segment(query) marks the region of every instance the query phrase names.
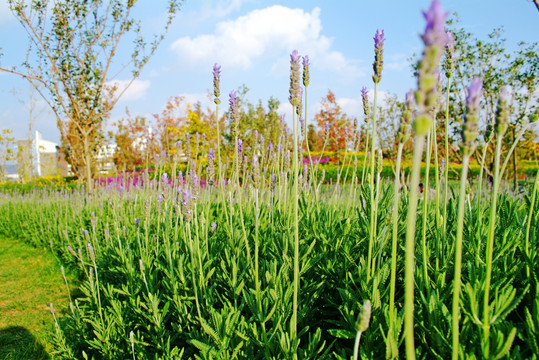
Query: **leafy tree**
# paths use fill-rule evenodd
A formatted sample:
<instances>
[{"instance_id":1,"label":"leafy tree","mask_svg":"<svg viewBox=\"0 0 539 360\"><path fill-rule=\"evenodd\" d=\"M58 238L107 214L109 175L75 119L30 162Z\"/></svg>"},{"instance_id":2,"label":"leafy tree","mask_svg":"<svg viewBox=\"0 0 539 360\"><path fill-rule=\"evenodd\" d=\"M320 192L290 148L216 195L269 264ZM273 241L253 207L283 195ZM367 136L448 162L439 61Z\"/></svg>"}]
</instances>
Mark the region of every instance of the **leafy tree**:
<instances>
[{"instance_id":1,"label":"leafy tree","mask_svg":"<svg viewBox=\"0 0 539 360\"><path fill-rule=\"evenodd\" d=\"M160 143L160 149L165 152L168 161L170 161L172 156L176 153L176 143L178 140L178 129L182 129L186 127L188 120L182 108L184 105L184 97L180 96L176 96L171 98L170 98L161 114L154 114L157 129L156 134Z\"/></svg>"},{"instance_id":2,"label":"leafy tree","mask_svg":"<svg viewBox=\"0 0 539 360\"><path fill-rule=\"evenodd\" d=\"M326 96L322 98L321 107L320 111L314 117L319 129L319 137L324 138L328 135L326 146L327 151L337 152L346 149L350 140L350 135L353 123L352 118L342 111L341 107L337 104L335 94L329 89Z\"/></svg>"},{"instance_id":3,"label":"leafy tree","mask_svg":"<svg viewBox=\"0 0 539 360\"><path fill-rule=\"evenodd\" d=\"M14 153L12 148L11 148L14 143L14 138L9 135L13 132L9 129L3 129L0 133L0 181L4 181L6 174L6 163L14 159Z\"/></svg>"},{"instance_id":4,"label":"leafy tree","mask_svg":"<svg viewBox=\"0 0 539 360\"><path fill-rule=\"evenodd\" d=\"M454 34L455 42L454 80L450 96L450 112L449 125L453 130L453 142L458 143L460 124L465 109L466 87L476 75L483 79L482 107L480 128L486 129L487 123L495 114L499 91L504 86L509 86L511 90L511 116L509 126L504 138L504 151L508 151L516 136L538 108L539 98L536 89L537 78L539 73L538 43L520 43L517 51L510 53L506 48L506 41L503 37L503 28L495 29L489 35L487 40L479 40L473 34L458 26L458 19L449 21L449 30ZM520 143L512 157L512 175L515 182L518 166L518 157L523 156ZM489 146L487 154L487 162L493 167L493 149ZM474 153L474 157L479 160L481 152L478 148Z\"/></svg>"},{"instance_id":5,"label":"leafy tree","mask_svg":"<svg viewBox=\"0 0 539 360\"><path fill-rule=\"evenodd\" d=\"M165 2L168 15L163 32L157 35L148 43L144 38L140 20L136 19L132 14L137 1L105 0L42 0L38 1L22 0L8 0L9 8L29 35L30 42L27 57L22 64L23 71L13 67L0 67L0 69L24 77L37 90L55 114L62 138L62 150L75 172L86 179L88 191L92 191L92 178L95 171L95 156L103 140L102 124L118 100L127 89L139 76L141 71L157 49L179 9L182 0L169 0ZM124 39L133 41L132 51L124 66L113 69L113 63ZM130 68L131 72L128 86L119 90L112 82L119 73Z\"/></svg>"},{"instance_id":6,"label":"leafy tree","mask_svg":"<svg viewBox=\"0 0 539 360\"><path fill-rule=\"evenodd\" d=\"M187 124L184 131L190 134L191 150L196 157L206 153L211 146L215 152L216 138L215 112L209 107L204 111L199 101L192 106L188 105L187 110ZM221 118L220 128L224 128L224 119Z\"/></svg>"},{"instance_id":7,"label":"leafy tree","mask_svg":"<svg viewBox=\"0 0 539 360\"><path fill-rule=\"evenodd\" d=\"M113 139L117 147L113 156L113 159L117 169L122 170L129 170L138 167L143 166L146 160L148 145L148 133L147 129L146 118L141 116L131 117L127 110L127 118L121 120L114 124L117 128L115 133L109 131L109 136Z\"/></svg>"}]
</instances>

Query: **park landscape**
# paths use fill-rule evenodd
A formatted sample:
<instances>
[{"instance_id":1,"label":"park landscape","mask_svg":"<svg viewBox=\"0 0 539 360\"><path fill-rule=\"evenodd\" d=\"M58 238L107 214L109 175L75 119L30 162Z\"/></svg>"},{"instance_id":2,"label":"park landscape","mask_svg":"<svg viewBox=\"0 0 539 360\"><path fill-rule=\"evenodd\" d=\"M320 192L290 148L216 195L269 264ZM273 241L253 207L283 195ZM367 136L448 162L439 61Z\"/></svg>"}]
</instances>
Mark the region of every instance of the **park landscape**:
<instances>
[{"instance_id":1,"label":"park landscape","mask_svg":"<svg viewBox=\"0 0 539 360\"><path fill-rule=\"evenodd\" d=\"M33 83L51 102L62 136L62 151L77 176L45 178L0 184L0 242L30 245L50 256L62 293L56 292L47 307L49 332L36 358L81 359L417 359L537 359L539 355L539 235L537 137L538 102L536 89L538 72L537 44L523 44L515 54L506 54L498 30L485 44L454 24L440 1L434 0L424 12L425 23L418 25L424 48L411 65L418 83L403 99L380 101L378 87L383 78L385 31L373 30L372 100L366 86L361 89L364 117L362 124L342 111L330 90L309 125L308 100L311 58L295 50L290 53L289 101L293 109L292 120L279 116L274 98L267 106L249 104L242 87L222 95L220 81L225 68L216 63L211 70L213 107L189 106L185 117L176 116L183 99L174 97L157 117L157 134L148 133L143 117L124 118L108 136L116 141L115 171L99 175L94 156L106 134L102 124L121 94L105 84L108 68L98 55L79 58L81 48L91 55L104 49L113 50L125 32L135 31L129 12L136 2L66 1L28 3L10 1L11 8L29 30L45 24L37 20L51 10L55 21L35 34L43 45L33 72L2 68ZM134 50L134 79L150 58L161 38ZM180 8L180 1L169 1L169 25ZM110 32L109 42L100 42L101 31L87 32L88 28ZM91 24L91 4L103 12ZM5 358L25 358L12 351ZM66 50L76 37L76 50ZM117 28L102 25L110 20Z\"/></svg>"}]
</instances>

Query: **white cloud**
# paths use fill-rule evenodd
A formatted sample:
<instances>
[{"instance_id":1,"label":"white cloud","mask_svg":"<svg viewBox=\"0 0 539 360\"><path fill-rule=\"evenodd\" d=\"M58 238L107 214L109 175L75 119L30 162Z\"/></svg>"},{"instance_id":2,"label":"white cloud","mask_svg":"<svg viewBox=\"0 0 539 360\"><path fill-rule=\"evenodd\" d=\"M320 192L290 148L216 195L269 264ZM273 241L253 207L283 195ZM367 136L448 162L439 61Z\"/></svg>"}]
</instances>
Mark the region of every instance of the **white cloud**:
<instances>
[{"instance_id":1,"label":"white cloud","mask_svg":"<svg viewBox=\"0 0 539 360\"><path fill-rule=\"evenodd\" d=\"M148 80L140 80L136 79L129 86L130 80L114 80L107 83L107 85L114 85L118 87L116 94L120 94L121 92L125 90L123 94L120 99L120 101L130 101L143 99L146 97L146 93L152 83ZM126 89L127 85L129 87Z\"/></svg>"},{"instance_id":2,"label":"white cloud","mask_svg":"<svg viewBox=\"0 0 539 360\"><path fill-rule=\"evenodd\" d=\"M265 56L270 56L282 59L273 66L280 68L288 61L282 56L296 48L302 54L308 54L314 66L324 70L332 70L339 73L346 73L348 78L363 75L362 71L356 66L352 60L348 59L340 52L331 49L333 40L321 34L322 30L320 15L320 8L316 7L310 13L300 9L293 9L283 6L276 5L261 9L254 10L234 20L220 22L216 25L214 33L201 35L194 37L184 37L177 39L170 48L179 56L181 61L191 65L204 63L208 66L216 62L225 67L245 70L251 67L254 62Z\"/></svg>"}]
</instances>

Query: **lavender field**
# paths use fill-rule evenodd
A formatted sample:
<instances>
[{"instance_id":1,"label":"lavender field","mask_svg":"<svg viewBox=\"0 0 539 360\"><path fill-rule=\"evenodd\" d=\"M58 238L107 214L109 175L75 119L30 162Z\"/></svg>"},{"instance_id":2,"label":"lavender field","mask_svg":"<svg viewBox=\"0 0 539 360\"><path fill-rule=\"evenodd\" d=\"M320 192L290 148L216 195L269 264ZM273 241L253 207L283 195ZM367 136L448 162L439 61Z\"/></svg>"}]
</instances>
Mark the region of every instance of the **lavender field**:
<instances>
[{"instance_id":1,"label":"lavender field","mask_svg":"<svg viewBox=\"0 0 539 360\"><path fill-rule=\"evenodd\" d=\"M380 148L378 88L383 74L384 30L374 33L373 101L368 100L367 87L362 90L366 127L360 128L356 122L342 129L328 121L313 144L306 121L310 58L295 51L291 52L289 100L293 108L293 120L277 119L272 139L242 124L240 95L232 90L225 101L220 88L221 66L215 64L212 74L215 110L210 135L188 132L155 155L147 147L139 154L142 164L136 171L126 171L78 182L76 186L49 186L33 189L10 187L0 191L0 234L49 249L62 263L79 277L76 284L64 277L71 301L50 305L53 327L53 358L64 359L460 359L537 359L539 355L539 175L534 167L523 177L508 176L514 151L527 131L534 131L538 106L528 106L518 129L511 125L514 95L510 87L488 88L489 80L474 76L467 85L456 145L450 152L448 121L458 99L451 94L456 63L454 35L446 31L446 13L437 0L424 13L423 51L416 66L417 87L409 91L399 109L392 150ZM346 146L340 151L328 153L339 137ZM487 99L495 99L489 116L485 116Z\"/></svg>"}]
</instances>

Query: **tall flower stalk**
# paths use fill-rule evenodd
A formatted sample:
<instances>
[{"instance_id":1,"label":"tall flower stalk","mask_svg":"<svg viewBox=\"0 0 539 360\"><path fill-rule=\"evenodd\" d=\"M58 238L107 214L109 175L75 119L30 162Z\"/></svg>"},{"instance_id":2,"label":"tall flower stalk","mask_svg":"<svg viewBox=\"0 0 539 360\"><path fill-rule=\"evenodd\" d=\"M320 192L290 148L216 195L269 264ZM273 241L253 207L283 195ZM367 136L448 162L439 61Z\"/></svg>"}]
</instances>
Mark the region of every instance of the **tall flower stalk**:
<instances>
[{"instance_id":1,"label":"tall flower stalk","mask_svg":"<svg viewBox=\"0 0 539 360\"><path fill-rule=\"evenodd\" d=\"M220 143L220 137L219 110L219 106L221 102L220 97L220 75L221 67L215 62L213 69L213 75L214 97L214 101L216 109L215 112L216 127L217 145L217 151L218 173L218 187L222 186L223 182L222 165L220 149L221 148Z\"/></svg>"},{"instance_id":2,"label":"tall flower stalk","mask_svg":"<svg viewBox=\"0 0 539 360\"><path fill-rule=\"evenodd\" d=\"M293 213L294 235L294 259L293 282L293 307L291 323L291 338L293 343L297 343L297 321L298 305L299 283L299 201L298 196L299 188L298 140L299 134L297 109L299 105L300 107L302 94L300 86L300 57L296 49L290 56L291 59L289 100L293 108L293 157L292 166L293 178L292 199ZM297 352L294 357L297 358ZM294 349L297 347L294 344Z\"/></svg>"},{"instance_id":3,"label":"tall flower stalk","mask_svg":"<svg viewBox=\"0 0 539 360\"><path fill-rule=\"evenodd\" d=\"M446 94L445 113L444 134L445 156L444 178L443 195L443 210L442 215L443 233L446 233L447 227L447 214L448 192L448 182L449 160L449 103L453 74L454 64L453 60L454 48L454 34L447 32L447 41L445 55L445 75L447 79Z\"/></svg>"},{"instance_id":4,"label":"tall flower stalk","mask_svg":"<svg viewBox=\"0 0 539 360\"><path fill-rule=\"evenodd\" d=\"M490 327L489 310L490 285L491 281L493 256L494 238L496 223L496 212L497 200L500 182L500 159L503 137L508 127L509 109L509 92L505 86L500 91L496 115L495 128L496 139L495 158L493 185L490 208L488 233L487 233L486 256L486 273L485 278L483 306L483 325L484 357L488 359L490 351L489 344Z\"/></svg>"},{"instance_id":5,"label":"tall flower stalk","mask_svg":"<svg viewBox=\"0 0 539 360\"><path fill-rule=\"evenodd\" d=\"M458 360L459 354L459 307L461 284L462 254L464 211L464 207L466 200L466 189L469 160L476 147L476 139L478 135L478 125L482 87L482 80L479 78L474 78L471 83L466 100L467 110L465 120L462 129L462 153L463 157L460 184L457 223L457 228L455 250L454 281L453 287L452 318L452 360Z\"/></svg>"},{"instance_id":6,"label":"tall flower stalk","mask_svg":"<svg viewBox=\"0 0 539 360\"><path fill-rule=\"evenodd\" d=\"M397 241L398 237L398 214L400 199L400 177L402 153L404 145L410 137L412 119L414 106L413 92L411 89L406 95L406 106L402 116L399 128L398 137L399 142L398 144L396 164L394 183L394 192L392 216L392 245L391 268L390 293L389 309L390 323L393 327L395 318L395 310L394 306L395 300L396 275L397 269L397 251L398 245Z\"/></svg>"},{"instance_id":7,"label":"tall flower stalk","mask_svg":"<svg viewBox=\"0 0 539 360\"><path fill-rule=\"evenodd\" d=\"M437 99L437 93L438 89L437 82L439 63L447 38L444 28L446 14L438 1L434 0L429 9L424 15L427 22L425 33L421 36L425 47L418 71L418 89L415 93L416 102L420 111L413 123L415 135L412 169L407 217L407 226L405 248L405 298L404 305L405 309L404 324L406 359L415 359L414 330L414 273L415 261L414 257L415 245L415 234L420 168L425 137L429 133L433 120L431 110Z\"/></svg>"},{"instance_id":8,"label":"tall flower stalk","mask_svg":"<svg viewBox=\"0 0 539 360\"><path fill-rule=\"evenodd\" d=\"M366 167L367 161L367 153L369 152L368 148L369 144L369 137L368 126L370 122L370 112L368 98L368 91L366 87L367 86L363 86L361 92L362 101L364 116L365 116L364 120L366 125L365 136L365 147L363 165L362 176L361 183L364 184L365 180Z\"/></svg>"},{"instance_id":9,"label":"tall flower stalk","mask_svg":"<svg viewBox=\"0 0 539 360\"><path fill-rule=\"evenodd\" d=\"M373 64L374 73L372 78L374 83L374 104L372 124L371 146L370 169L370 177L369 181L371 206L370 207L370 221L369 242L367 266L368 266L367 275L367 279L368 281L374 271L374 267L372 263L372 253L375 241L376 241L377 223L377 209L375 190L375 173L376 169L375 164L376 134L378 86L382 76L383 64L383 47L385 39L383 30L378 29L376 32L374 38L375 58Z\"/></svg>"},{"instance_id":10,"label":"tall flower stalk","mask_svg":"<svg viewBox=\"0 0 539 360\"><path fill-rule=\"evenodd\" d=\"M234 140L234 175L233 177L235 186L237 186L239 181L239 164L240 160L239 151L239 136L238 138L239 117L237 97L237 94L235 90L232 90L229 95L229 113L232 130L232 137Z\"/></svg>"}]
</instances>

